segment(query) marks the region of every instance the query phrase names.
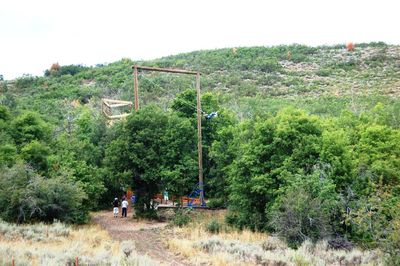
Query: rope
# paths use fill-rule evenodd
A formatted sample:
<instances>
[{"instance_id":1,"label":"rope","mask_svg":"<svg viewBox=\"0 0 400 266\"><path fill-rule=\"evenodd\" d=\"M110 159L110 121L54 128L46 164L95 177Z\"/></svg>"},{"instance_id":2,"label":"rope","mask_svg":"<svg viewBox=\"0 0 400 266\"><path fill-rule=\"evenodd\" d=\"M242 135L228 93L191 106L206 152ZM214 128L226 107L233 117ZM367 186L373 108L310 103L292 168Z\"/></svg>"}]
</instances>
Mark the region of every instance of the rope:
<instances>
[{"instance_id":1,"label":"rope","mask_svg":"<svg viewBox=\"0 0 400 266\"><path fill-rule=\"evenodd\" d=\"M148 81L152 84L168 94L170 96L172 96L172 99L175 98L175 95L174 95L167 90L162 87L151 80L143 75L144 74L140 74L140 76ZM188 106L192 107L193 108L197 111L198 107L186 101L181 101ZM200 112L203 114L207 115L207 113L201 109L200 108Z\"/></svg>"}]
</instances>

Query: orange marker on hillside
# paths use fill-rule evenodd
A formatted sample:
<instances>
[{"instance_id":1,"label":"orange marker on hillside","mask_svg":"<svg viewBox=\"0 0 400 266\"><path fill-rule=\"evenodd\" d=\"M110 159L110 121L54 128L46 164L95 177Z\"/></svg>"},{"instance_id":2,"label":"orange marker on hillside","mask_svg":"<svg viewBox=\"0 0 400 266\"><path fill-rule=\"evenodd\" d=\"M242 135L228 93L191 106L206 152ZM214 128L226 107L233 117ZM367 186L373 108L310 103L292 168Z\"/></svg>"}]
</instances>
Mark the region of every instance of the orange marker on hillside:
<instances>
[{"instance_id":1,"label":"orange marker on hillside","mask_svg":"<svg viewBox=\"0 0 400 266\"><path fill-rule=\"evenodd\" d=\"M354 44L352 42L348 42L350 43L347 43L346 47L347 51L354 51Z\"/></svg>"}]
</instances>

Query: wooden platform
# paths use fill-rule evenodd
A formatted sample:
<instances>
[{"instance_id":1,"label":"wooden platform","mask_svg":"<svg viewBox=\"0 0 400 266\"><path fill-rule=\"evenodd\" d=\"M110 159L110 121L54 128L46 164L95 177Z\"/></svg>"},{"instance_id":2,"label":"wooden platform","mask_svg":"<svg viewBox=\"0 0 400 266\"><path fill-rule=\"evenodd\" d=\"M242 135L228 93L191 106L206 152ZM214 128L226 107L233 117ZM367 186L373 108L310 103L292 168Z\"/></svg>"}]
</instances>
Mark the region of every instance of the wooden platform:
<instances>
[{"instance_id":1,"label":"wooden platform","mask_svg":"<svg viewBox=\"0 0 400 266\"><path fill-rule=\"evenodd\" d=\"M104 115L109 119L119 119L127 117L130 114L130 110L128 114L127 112L126 112L118 114L113 114L113 110L117 109L115 108L128 107L131 111L133 104L133 103L129 101L116 100L103 98L101 106L103 115Z\"/></svg>"}]
</instances>

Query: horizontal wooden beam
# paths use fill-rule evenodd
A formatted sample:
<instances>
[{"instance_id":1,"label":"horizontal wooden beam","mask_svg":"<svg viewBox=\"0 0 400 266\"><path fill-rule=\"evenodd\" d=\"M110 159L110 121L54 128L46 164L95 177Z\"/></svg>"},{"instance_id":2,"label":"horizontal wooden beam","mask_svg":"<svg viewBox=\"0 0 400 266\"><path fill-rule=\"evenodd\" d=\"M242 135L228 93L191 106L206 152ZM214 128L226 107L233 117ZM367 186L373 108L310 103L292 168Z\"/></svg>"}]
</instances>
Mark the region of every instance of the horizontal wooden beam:
<instances>
[{"instance_id":1,"label":"horizontal wooden beam","mask_svg":"<svg viewBox=\"0 0 400 266\"><path fill-rule=\"evenodd\" d=\"M128 101L119 100L109 99L103 98L102 101L108 104L109 103L113 103L128 104L132 104L132 102Z\"/></svg>"},{"instance_id":2,"label":"horizontal wooden beam","mask_svg":"<svg viewBox=\"0 0 400 266\"><path fill-rule=\"evenodd\" d=\"M126 106L132 106L132 103L117 103L115 104L111 104L110 107L113 108L121 107Z\"/></svg>"},{"instance_id":3,"label":"horizontal wooden beam","mask_svg":"<svg viewBox=\"0 0 400 266\"><path fill-rule=\"evenodd\" d=\"M118 115L108 116L109 119L115 119L124 118L130 115L131 114L122 114Z\"/></svg>"},{"instance_id":4,"label":"horizontal wooden beam","mask_svg":"<svg viewBox=\"0 0 400 266\"><path fill-rule=\"evenodd\" d=\"M185 70L183 69L174 69L162 68L154 67L140 66L136 66L136 68L139 70L144 70L153 71L164 72L171 73L186 74L197 75L199 72ZM132 66L132 70L133 68L134 70L135 66Z\"/></svg>"}]
</instances>

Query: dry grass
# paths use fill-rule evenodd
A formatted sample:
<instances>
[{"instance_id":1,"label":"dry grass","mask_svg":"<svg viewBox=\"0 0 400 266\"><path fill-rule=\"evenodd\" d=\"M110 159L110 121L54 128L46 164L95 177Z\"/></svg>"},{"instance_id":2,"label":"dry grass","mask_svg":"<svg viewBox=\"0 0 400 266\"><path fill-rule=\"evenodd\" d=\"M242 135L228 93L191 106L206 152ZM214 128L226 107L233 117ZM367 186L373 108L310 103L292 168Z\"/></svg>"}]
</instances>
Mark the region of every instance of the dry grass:
<instances>
[{"instance_id":1,"label":"dry grass","mask_svg":"<svg viewBox=\"0 0 400 266\"><path fill-rule=\"evenodd\" d=\"M169 249L186 257L195 265L216 265L220 266L229 265L380 265L384 263L380 260L382 255L379 251L363 251L356 249L350 251L329 249L326 241L321 241L315 245L307 241L297 250L289 248L286 244L275 237L262 233L256 233L249 231L238 231L228 226L224 222L225 212L221 211L217 213L211 213L197 214L193 223L186 227L180 228L173 228L171 232L171 237L168 241L168 245ZM209 233L206 229L208 223L213 220L217 220L221 225L220 233L216 234Z\"/></svg>"},{"instance_id":2,"label":"dry grass","mask_svg":"<svg viewBox=\"0 0 400 266\"><path fill-rule=\"evenodd\" d=\"M18 226L6 223L0 221L0 265L4 265L11 264L12 258L14 258L16 265L73 265L77 256L80 264L93 265L158 265L146 256L141 256L136 253L134 243L130 241L121 242L113 241L105 230L103 230L97 225L82 226L74 228L60 223L55 223L51 225L46 225L42 224Z\"/></svg>"}]
</instances>

